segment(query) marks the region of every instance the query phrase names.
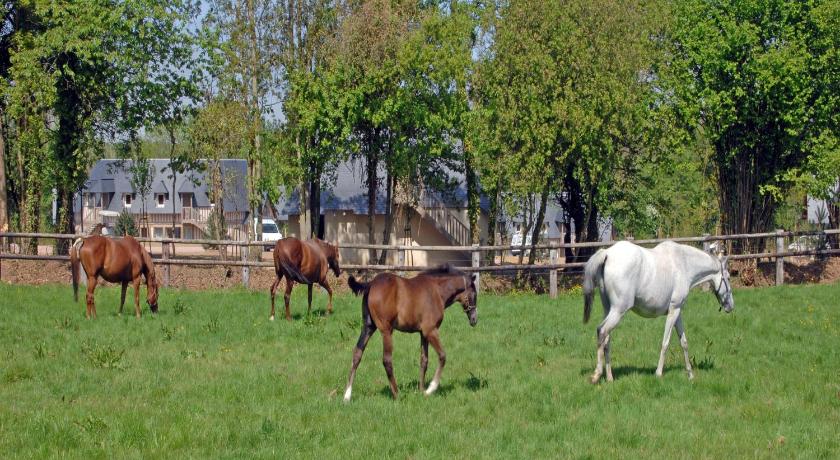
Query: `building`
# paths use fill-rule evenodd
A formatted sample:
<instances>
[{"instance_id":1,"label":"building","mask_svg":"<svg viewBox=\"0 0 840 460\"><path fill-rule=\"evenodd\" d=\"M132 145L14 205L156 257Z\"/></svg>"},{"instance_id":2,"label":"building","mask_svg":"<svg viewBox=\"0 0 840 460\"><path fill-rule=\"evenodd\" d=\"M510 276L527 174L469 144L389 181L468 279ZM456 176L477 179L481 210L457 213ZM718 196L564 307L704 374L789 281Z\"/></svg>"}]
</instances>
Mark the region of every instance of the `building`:
<instances>
[{"instance_id":1,"label":"building","mask_svg":"<svg viewBox=\"0 0 840 460\"><path fill-rule=\"evenodd\" d=\"M459 184L450 190L434 191L418 187L414 190L397 193L392 228L388 243L394 245L429 246L461 246L470 245L466 188L458 174L452 173L453 182ZM367 189L364 182L365 172L361 162L350 161L339 165L334 176L335 182L325 185L321 193L321 238L338 243L339 247L351 243L368 244L368 212ZM463 251L431 251L405 251L404 264L424 266L446 262L465 264L470 261L471 253ZM286 219L286 233L291 236L301 236L299 224L300 218L299 196L296 189L277 204L277 214ZM381 187L377 192L376 207L374 214L374 231L377 245L382 243L386 218L387 196ZM340 248L342 262L366 264L371 263L369 250ZM481 197L479 224L482 242L487 241L486 228L488 206L486 198ZM401 256L393 252L386 255L386 264L398 264Z\"/></svg>"},{"instance_id":2,"label":"building","mask_svg":"<svg viewBox=\"0 0 840 460\"><path fill-rule=\"evenodd\" d=\"M131 164L130 160L99 160L89 172L89 178L84 187L74 200L76 231L86 232L99 222L112 227L118 215L125 210L134 216L142 236L187 238L195 239L204 237L210 213L213 208L208 195L208 181L204 172L191 171L176 176L174 187L168 159L152 159L151 163L153 170L153 179L151 189L145 197L139 195L131 184L129 168ZM221 160L222 179L225 189L223 204L227 235L231 239L242 239L248 207L245 185L246 165L245 160ZM145 205L147 221L143 222L143 209Z\"/></svg>"}]
</instances>

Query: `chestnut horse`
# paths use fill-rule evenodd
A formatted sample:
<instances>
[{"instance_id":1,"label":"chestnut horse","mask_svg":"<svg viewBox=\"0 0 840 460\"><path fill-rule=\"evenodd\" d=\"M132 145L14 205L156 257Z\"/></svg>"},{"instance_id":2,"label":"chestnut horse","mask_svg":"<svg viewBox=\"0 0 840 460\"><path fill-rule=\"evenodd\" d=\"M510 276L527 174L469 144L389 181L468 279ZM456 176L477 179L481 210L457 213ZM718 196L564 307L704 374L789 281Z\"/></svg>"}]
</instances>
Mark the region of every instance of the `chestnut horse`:
<instances>
[{"instance_id":1,"label":"chestnut horse","mask_svg":"<svg viewBox=\"0 0 840 460\"><path fill-rule=\"evenodd\" d=\"M290 296L295 282L308 285L308 307L307 314L311 313L313 283L317 283L328 292L329 298L327 314L333 313L333 293L327 281L328 268L332 270L337 278L340 274L338 247L319 239L301 240L293 237L289 237L276 242L273 253L276 275L276 279L270 289L271 303L270 321L275 319L275 296L277 288L282 278L286 277L286 287L284 297L286 319L291 321L290 308Z\"/></svg>"},{"instance_id":2,"label":"chestnut horse","mask_svg":"<svg viewBox=\"0 0 840 460\"><path fill-rule=\"evenodd\" d=\"M142 315L139 303L139 294L141 275L145 277L147 288L147 302L153 314L157 312L158 288L154 265L148 252L131 235L120 238L110 238L96 235L78 239L73 243L70 253L72 278L75 298L78 302L79 264L84 269L87 278L86 317L97 316L94 300L94 292L99 275L107 281L115 283L120 282L122 287L119 313L122 314L128 283L132 281L134 288L135 311L137 319Z\"/></svg>"},{"instance_id":3,"label":"chestnut horse","mask_svg":"<svg viewBox=\"0 0 840 460\"><path fill-rule=\"evenodd\" d=\"M398 393L392 363L392 330L420 333L421 352L419 388L423 392L428 361L428 344L433 346L439 358L439 364L429 388L424 393L429 396L437 390L446 358L439 336L439 329L444 317L444 310L456 301L461 303L472 327L477 324L477 293L475 285L475 275L471 276L446 264L423 272L413 278L408 279L389 273L378 274L370 283L360 283L352 275L347 282L356 295L363 293L362 310L362 330L354 350L352 364L344 397L345 403L351 399L352 386L356 370L369 339L376 330L381 330L383 341L383 364L389 380L392 395L396 400Z\"/></svg>"}]
</instances>

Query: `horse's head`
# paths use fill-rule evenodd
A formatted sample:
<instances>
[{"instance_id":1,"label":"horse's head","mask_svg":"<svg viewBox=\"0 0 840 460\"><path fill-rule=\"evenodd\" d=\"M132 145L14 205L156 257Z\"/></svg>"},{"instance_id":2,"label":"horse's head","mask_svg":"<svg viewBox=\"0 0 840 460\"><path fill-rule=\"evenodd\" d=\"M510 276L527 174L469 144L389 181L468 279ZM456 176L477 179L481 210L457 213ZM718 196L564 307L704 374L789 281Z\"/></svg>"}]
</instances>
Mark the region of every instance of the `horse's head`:
<instances>
[{"instance_id":1,"label":"horse's head","mask_svg":"<svg viewBox=\"0 0 840 460\"><path fill-rule=\"evenodd\" d=\"M475 284L477 276L475 274L463 276L465 289L456 296L455 300L461 303L469 321L470 325L474 327L477 323L477 292Z\"/></svg>"},{"instance_id":2,"label":"horse's head","mask_svg":"<svg viewBox=\"0 0 840 460\"><path fill-rule=\"evenodd\" d=\"M720 303L722 309L729 313L734 309L734 298L733 298L729 272L728 271L728 257L720 257L719 255L718 259L720 263L720 273L716 276L712 280L715 293Z\"/></svg>"},{"instance_id":3,"label":"horse's head","mask_svg":"<svg viewBox=\"0 0 840 460\"><path fill-rule=\"evenodd\" d=\"M340 254L337 246L331 244L323 241L323 245L328 264L330 268L334 273L336 277L340 276L341 272L339 264L340 258Z\"/></svg>"},{"instance_id":4,"label":"horse's head","mask_svg":"<svg viewBox=\"0 0 840 460\"><path fill-rule=\"evenodd\" d=\"M153 274L147 281L147 303L152 313L157 313L158 309L158 283L156 278Z\"/></svg>"}]
</instances>

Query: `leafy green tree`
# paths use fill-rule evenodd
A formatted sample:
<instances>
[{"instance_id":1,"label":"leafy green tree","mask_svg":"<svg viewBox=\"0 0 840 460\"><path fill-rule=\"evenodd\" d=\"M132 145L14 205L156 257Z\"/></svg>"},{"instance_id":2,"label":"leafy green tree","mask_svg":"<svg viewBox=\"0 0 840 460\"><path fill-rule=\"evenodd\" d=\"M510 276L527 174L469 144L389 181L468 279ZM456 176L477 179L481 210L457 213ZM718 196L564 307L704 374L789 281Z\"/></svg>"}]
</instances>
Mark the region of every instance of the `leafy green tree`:
<instances>
[{"instance_id":1,"label":"leafy green tree","mask_svg":"<svg viewBox=\"0 0 840 460\"><path fill-rule=\"evenodd\" d=\"M136 237L138 234L134 217L128 210L124 209L119 215L115 224L115 233L120 236L130 235Z\"/></svg>"},{"instance_id":2,"label":"leafy green tree","mask_svg":"<svg viewBox=\"0 0 840 460\"><path fill-rule=\"evenodd\" d=\"M187 69L192 61L191 39L186 25L196 6L189 0L174 0L165 5L149 0L128 0L59 2L35 0L28 2L11 2L11 21L4 23L4 32L8 31L9 80L14 84L2 87L11 119L15 126L15 144L21 155L35 162L36 167L28 170L22 218L31 229L35 218L32 204L39 193L51 186L57 190L58 214L58 230L73 233L72 196L86 180L87 169L103 151L103 137L117 137L135 131L152 119L171 101L191 96L192 87Z\"/></svg>"},{"instance_id":3,"label":"leafy green tree","mask_svg":"<svg viewBox=\"0 0 840 460\"><path fill-rule=\"evenodd\" d=\"M557 196L570 219L566 224L567 239L574 221L577 242L595 240L598 236L598 223L617 199L629 200L617 193L633 182L637 162L645 158L647 146L654 145L649 116L653 92L648 75L655 60L651 42L653 4L645 2L621 2L609 0L565 2L521 0L510 2L500 10L498 19L493 26L492 44L475 77L475 100L480 107L475 110L473 135L478 164L489 190L504 186L521 203L531 196L538 197L537 212L530 229L534 246L539 242L548 197ZM537 252L532 250L530 259L532 263Z\"/></svg>"},{"instance_id":4,"label":"leafy green tree","mask_svg":"<svg viewBox=\"0 0 840 460\"><path fill-rule=\"evenodd\" d=\"M660 73L670 101L679 106L681 119L689 126L702 130L713 147L723 232L727 234L751 233L771 229L774 215L783 198L797 181L805 183L824 196L840 174L836 126L838 119L837 90L840 85L837 46L840 42L840 8L835 1L808 1L768 0L711 2L690 0L671 2L673 24L667 37L670 47L669 64Z\"/></svg>"}]
</instances>

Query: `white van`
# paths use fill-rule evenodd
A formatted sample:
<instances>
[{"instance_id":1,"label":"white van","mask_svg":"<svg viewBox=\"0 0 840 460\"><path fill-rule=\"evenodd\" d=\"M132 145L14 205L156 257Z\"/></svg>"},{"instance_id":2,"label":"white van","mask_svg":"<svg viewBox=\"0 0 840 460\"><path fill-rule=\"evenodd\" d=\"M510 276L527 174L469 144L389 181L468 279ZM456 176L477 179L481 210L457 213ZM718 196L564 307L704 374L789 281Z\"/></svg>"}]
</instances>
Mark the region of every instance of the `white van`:
<instances>
[{"instance_id":1,"label":"white van","mask_svg":"<svg viewBox=\"0 0 840 460\"><path fill-rule=\"evenodd\" d=\"M269 218L262 218L262 241L266 243L264 247L266 251L272 251L277 241L283 238L275 221Z\"/></svg>"}]
</instances>

